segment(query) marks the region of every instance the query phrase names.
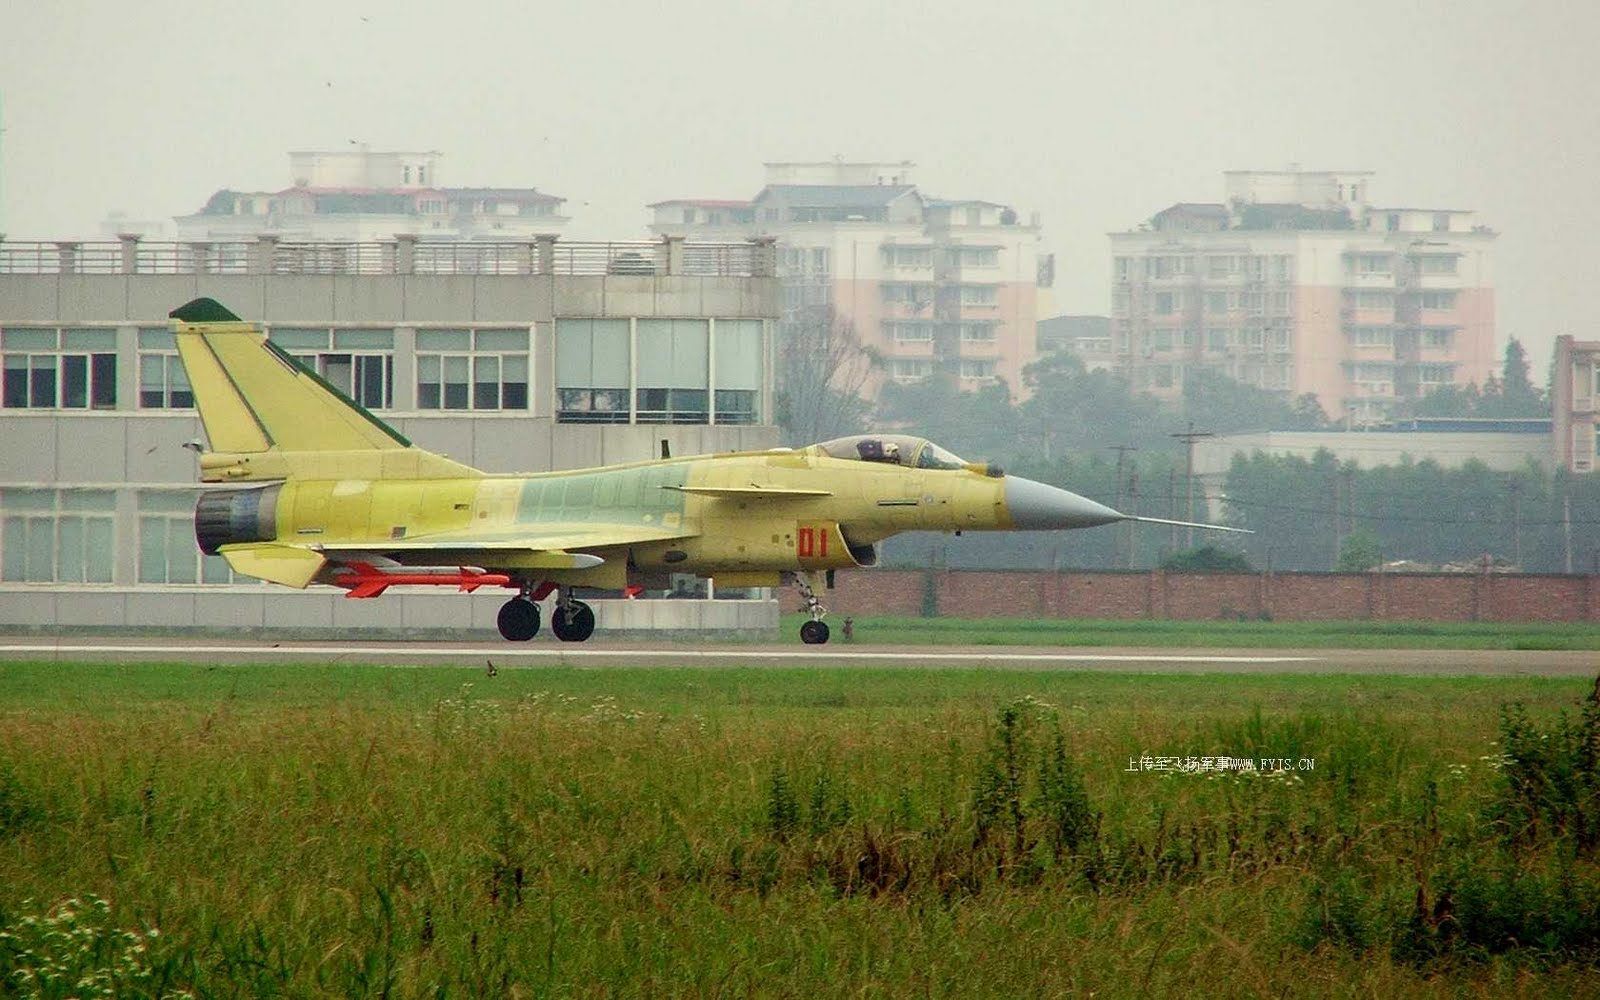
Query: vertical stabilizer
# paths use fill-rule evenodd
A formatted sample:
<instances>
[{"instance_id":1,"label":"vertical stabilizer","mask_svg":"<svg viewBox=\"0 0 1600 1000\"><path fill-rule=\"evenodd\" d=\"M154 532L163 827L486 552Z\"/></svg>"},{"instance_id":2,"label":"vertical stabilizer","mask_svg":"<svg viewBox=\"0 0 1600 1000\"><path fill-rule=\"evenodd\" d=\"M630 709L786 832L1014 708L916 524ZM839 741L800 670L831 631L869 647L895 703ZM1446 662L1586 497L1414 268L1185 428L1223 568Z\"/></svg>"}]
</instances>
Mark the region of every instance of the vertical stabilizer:
<instances>
[{"instance_id":1,"label":"vertical stabilizer","mask_svg":"<svg viewBox=\"0 0 1600 1000\"><path fill-rule=\"evenodd\" d=\"M279 478L297 475L319 478L421 478L477 475L476 470L414 447L411 442L267 339L257 325L244 322L212 299L201 297L170 313L179 350L212 451L202 456L203 481Z\"/></svg>"}]
</instances>

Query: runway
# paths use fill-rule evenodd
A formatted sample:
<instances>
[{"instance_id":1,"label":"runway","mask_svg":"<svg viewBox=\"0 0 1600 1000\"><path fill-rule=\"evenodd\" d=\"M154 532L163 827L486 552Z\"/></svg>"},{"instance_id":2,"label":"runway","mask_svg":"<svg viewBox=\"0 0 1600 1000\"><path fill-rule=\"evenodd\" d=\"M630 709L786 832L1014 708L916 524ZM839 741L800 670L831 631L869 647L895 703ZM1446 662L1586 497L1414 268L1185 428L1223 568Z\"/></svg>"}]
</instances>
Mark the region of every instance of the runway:
<instances>
[{"instance_id":1,"label":"runway","mask_svg":"<svg viewBox=\"0 0 1600 1000\"><path fill-rule=\"evenodd\" d=\"M793 644L632 644L598 641L577 645L537 640L533 643L406 641L305 642L159 638L58 638L0 635L0 661L368 664L401 667L446 666L514 668L523 667L597 669L628 667L887 669L972 669L1201 674L1364 674L1453 677L1496 676L1587 677L1600 673L1600 652L1586 651L1355 649L1212 649L1200 648L939 646L922 648L840 643L817 646Z\"/></svg>"}]
</instances>

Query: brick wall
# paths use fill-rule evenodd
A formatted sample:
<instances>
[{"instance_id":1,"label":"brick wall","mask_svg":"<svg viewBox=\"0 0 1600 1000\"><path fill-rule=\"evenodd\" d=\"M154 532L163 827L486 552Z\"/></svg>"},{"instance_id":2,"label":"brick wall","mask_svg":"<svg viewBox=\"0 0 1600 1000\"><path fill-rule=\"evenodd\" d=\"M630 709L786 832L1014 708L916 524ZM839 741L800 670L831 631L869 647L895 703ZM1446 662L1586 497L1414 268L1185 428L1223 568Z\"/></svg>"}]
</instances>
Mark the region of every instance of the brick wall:
<instances>
[{"instance_id":1,"label":"brick wall","mask_svg":"<svg viewBox=\"0 0 1600 1000\"><path fill-rule=\"evenodd\" d=\"M821 595L825 605L838 614L920 616L929 608L939 615L973 618L1142 618L1198 620L1225 618L1269 618L1277 620L1600 621L1600 577L1476 574L1334 574L1330 573L1192 574L1129 572L1077 572L878 569L837 573L835 590ZM791 588L779 594L785 612L800 609L800 601Z\"/></svg>"}]
</instances>

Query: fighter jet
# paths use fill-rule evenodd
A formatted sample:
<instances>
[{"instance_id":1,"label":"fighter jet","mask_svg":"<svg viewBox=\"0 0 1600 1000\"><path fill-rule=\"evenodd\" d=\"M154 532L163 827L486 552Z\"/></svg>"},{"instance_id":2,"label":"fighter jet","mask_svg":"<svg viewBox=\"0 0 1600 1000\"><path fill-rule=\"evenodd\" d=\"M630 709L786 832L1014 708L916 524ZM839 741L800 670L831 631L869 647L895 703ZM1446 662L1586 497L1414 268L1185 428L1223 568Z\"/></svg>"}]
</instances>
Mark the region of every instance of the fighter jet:
<instances>
[{"instance_id":1,"label":"fighter jet","mask_svg":"<svg viewBox=\"0 0 1600 1000\"><path fill-rule=\"evenodd\" d=\"M517 592L498 612L498 630L507 641L531 640L541 628L540 602L555 594L549 627L560 641L584 642L595 629L595 613L576 595L586 588L628 592L665 586L671 574L694 574L728 587L796 586L811 616L799 629L803 643L825 643L830 633L817 591L829 572L875 566L880 541L908 529L946 532L1075 529L1123 521L1189 524L1124 514L1072 492L963 460L929 440L902 434L861 434L800 448L682 457L587 469L520 475L489 474L417 447L215 301L201 297L169 314L208 442L198 456L202 483L238 485L202 491L195 510L195 537L202 552L221 555L237 573L296 588L319 584L344 588L350 598L375 598L393 586L501 587Z\"/></svg>"}]
</instances>

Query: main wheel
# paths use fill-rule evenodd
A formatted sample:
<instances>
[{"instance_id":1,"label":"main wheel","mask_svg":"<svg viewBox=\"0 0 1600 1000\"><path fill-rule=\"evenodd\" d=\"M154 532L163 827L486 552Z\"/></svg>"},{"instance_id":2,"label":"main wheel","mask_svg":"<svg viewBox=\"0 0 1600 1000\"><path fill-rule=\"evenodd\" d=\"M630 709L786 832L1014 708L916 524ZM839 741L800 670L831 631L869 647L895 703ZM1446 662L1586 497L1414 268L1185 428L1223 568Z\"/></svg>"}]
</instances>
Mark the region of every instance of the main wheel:
<instances>
[{"instance_id":1,"label":"main wheel","mask_svg":"<svg viewBox=\"0 0 1600 1000\"><path fill-rule=\"evenodd\" d=\"M802 642L806 644L823 644L828 641L830 632L828 625L824 622L819 620L812 620L802 624L800 631Z\"/></svg>"},{"instance_id":2,"label":"main wheel","mask_svg":"<svg viewBox=\"0 0 1600 1000\"><path fill-rule=\"evenodd\" d=\"M509 641L529 641L536 635L540 626L540 609L536 603L521 597L517 597L510 600L503 605L497 616L498 629L503 638Z\"/></svg>"},{"instance_id":3,"label":"main wheel","mask_svg":"<svg viewBox=\"0 0 1600 1000\"><path fill-rule=\"evenodd\" d=\"M570 642L581 642L586 640L592 635L595 625L595 616L592 609L584 602L573 600L566 609L558 604L552 613L551 628L559 640Z\"/></svg>"}]
</instances>

